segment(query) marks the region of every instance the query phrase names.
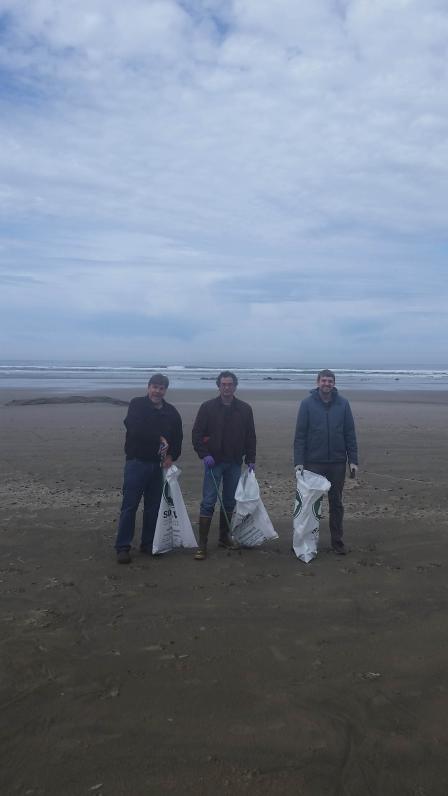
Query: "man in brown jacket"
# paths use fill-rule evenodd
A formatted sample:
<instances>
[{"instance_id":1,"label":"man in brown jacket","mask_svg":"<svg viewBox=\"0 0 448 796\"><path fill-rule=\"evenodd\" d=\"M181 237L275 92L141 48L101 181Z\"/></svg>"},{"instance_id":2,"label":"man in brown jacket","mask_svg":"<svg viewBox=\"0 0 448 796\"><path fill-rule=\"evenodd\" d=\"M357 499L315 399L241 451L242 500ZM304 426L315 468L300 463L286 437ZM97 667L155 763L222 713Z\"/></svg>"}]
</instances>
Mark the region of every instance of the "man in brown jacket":
<instances>
[{"instance_id":1,"label":"man in brown jacket","mask_svg":"<svg viewBox=\"0 0 448 796\"><path fill-rule=\"evenodd\" d=\"M222 505L219 526L219 545L233 550L237 547L229 532L229 523L235 504L234 496L240 475L243 458L250 471L255 470L256 446L256 436L252 409L249 404L238 399L234 395L238 382L236 375L229 371L222 371L216 381L219 391L219 396L203 403L200 407L193 427L192 436L193 447L204 464L203 492L199 520L199 548L195 555L196 560L202 560L206 558L208 535L220 486L222 480Z\"/></svg>"}]
</instances>

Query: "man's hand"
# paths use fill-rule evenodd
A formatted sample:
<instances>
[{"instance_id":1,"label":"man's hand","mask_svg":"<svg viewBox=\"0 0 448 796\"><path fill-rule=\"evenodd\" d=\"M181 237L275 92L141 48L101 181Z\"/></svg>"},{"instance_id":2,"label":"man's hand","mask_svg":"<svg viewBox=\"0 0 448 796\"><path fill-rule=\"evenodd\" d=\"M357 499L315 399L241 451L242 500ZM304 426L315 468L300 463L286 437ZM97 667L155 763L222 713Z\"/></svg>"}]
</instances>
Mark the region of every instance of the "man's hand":
<instances>
[{"instance_id":1,"label":"man's hand","mask_svg":"<svg viewBox=\"0 0 448 796\"><path fill-rule=\"evenodd\" d=\"M169 448L169 446L168 442L165 437L161 436L160 435L160 439L159 454L162 460L165 458Z\"/></svg>"},{"instance_id":2,"label":"man's hand","mask_svg":"<svg viewBox=\"0 0 448 796\"><path fill-rule=\"evenodd\" d=\"M249 474L250 473L254 473L255 471L255 463L248 463L247 465Z\"/></svg>"},{"instance_id":3,"label":"man's hand","mask_svg":"<svg viewBox=\"0 0 448 796\"><path fill-rule=\"evenodd\" d=\"M304 466L303 464L299 464L295 466L295 471L296 475L302 475L304 470Z\"/></svg>"},{"instance_id":4,"label":"man's hand","mask_svg":"<svg viewBox=\"0 0 448 796\"><path fill-rule=\"evenodd\" d=\"M203 462L206 469L210 469L214 467L215 466L215 462L214 458L210 455L208 455L203 458Z\"/></svg>"},{"instance_id":5,"label":"man's hand","mask_svg":"<svg viewBox=\"0 0 448 796\"><path fill-rule=\"evenodd\" d=\"M350 478L352 478L352 479L357 477L358 469L358 465L357 465L353 463L349 463Z\"/></svg>"}]
</instances>

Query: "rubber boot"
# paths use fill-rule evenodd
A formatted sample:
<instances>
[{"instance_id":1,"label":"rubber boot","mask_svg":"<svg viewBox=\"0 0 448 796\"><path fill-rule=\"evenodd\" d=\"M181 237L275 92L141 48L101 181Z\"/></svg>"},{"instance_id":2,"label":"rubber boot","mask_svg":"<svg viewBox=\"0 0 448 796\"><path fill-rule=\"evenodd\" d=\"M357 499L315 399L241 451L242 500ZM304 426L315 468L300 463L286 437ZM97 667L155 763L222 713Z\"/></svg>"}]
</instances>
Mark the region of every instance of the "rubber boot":
<instances>
[{"instance_id":1,"label":"rubber boot","mask_svg":"<svg viewBox=\"0 0 448 796\"><path fill-rule=\"evenodd\" d=\"M227 549L239 549L240 545L233 539L229 531L229 527L231 519L232 512L230 511L227 512L227 516L221 508L220 512L219 525L219 546L223 547Z\"/></svg>"},{"instance_id":2,"label":"rubber boot","mask_svg":"<svg viewBox=\"0 0 448 796\"><path fill-rule=\"evenodd\" d=\"M212 521L212 517L206 516L199 516L199 543L198 548L194 556L195 560L204 560L207 555L207 547L208 537L210 526Z\"/></svg>"}]
</instances>

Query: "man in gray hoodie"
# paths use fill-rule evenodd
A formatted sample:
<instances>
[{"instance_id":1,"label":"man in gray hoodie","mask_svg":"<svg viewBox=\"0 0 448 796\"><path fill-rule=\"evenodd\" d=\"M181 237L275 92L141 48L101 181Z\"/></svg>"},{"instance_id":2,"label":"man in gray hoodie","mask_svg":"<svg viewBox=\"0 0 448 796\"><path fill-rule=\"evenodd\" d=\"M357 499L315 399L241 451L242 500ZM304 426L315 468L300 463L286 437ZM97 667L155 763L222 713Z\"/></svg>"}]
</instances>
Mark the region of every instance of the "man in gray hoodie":
<instances>
[{"instance_id":1,"label":"man in gray hoodie","mask_svg":"<svg viewBox=\"0 0 448 796\"><path fill-rule=\"evenodd\" d=\"M326 369L319 372L317 378L317 386L306 399L301 402L298 414L294 442L294 464L296 471L306 469L326 477L332 483L328 494L329 504L329 519L332 549L343 556L346 550L343 540L343 522L344 510L342 498L347 461L351 477L355 477L358 469L358 458L355 425L349 402L339 394L335 386L335 373Z\"/></svg>"}]
</instances>

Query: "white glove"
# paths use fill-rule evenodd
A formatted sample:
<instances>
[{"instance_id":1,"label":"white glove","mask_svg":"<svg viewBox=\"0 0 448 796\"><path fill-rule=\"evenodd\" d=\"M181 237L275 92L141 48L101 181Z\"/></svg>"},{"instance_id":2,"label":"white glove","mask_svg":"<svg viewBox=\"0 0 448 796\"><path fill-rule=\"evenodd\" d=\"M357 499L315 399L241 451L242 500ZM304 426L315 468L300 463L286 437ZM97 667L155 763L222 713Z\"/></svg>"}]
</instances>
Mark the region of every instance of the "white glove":
<instances>
[{"instance_id":1,"label":"white glove","mask_svg":"<svg viewBox=\"0 0 448 796\"><path fill-rule=\"evenodd\" d=\"M295 466L295 472L297 476L299 474L302 475L304 470L304 466L303 464L299 464Z\"/></svg>"},{"instance_id":2,"label":"white glove","mask_svg":"<svg viewBox=\"0 0 448 796\"><path fill-rule=\"evenodd\" d=\"M358 469L358 465L357 465L353 463L349 463L350 476L351 478L355 478L357 477Z\"/></svg>"},{"instance_id":3,"label":"white glove","mask_svg":"<svg viewBox=\"0 0 448 796\"><path fill-rule=\"evenodd\" d=\"M166 437L160 436L160 443L159 450L158 452L162 463L164 462L169 448L169 444L165 438Z\"/></svg>"}]
</instances>

